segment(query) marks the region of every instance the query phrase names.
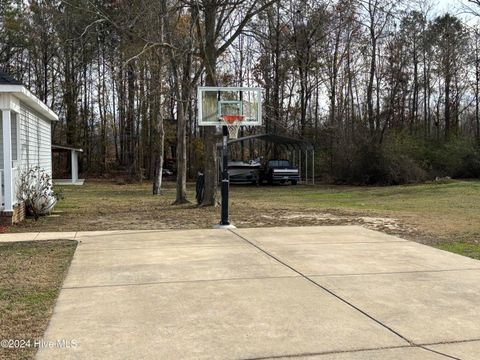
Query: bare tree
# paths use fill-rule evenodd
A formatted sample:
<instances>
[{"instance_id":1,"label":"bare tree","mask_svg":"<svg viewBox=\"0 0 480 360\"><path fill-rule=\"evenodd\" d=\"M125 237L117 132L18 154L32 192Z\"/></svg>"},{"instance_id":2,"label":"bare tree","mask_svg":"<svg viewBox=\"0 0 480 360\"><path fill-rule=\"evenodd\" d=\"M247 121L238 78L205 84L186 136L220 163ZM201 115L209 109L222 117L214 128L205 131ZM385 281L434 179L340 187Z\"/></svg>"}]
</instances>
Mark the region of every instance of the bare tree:
<instances>
[{"instance_id":1,"label":"bare tree","mask_svg":"<svg viewBox=\"0 0 480 360\"><path fill-rule=\"evenodd\" d=\"M377 116L375 116L374 111L373 95L375 82L377 71L377 61L378 45L380 37L384 34L384 31L389 22L392 19L394 6L396 5L388 0L369 0L365 2L360 2L366 13L366 18L365 25L367 29L370 42L370 53L368 83L366 92L367 98L367 116L370 132L373 133L376 129L376 123L378 123L378 113L379 109L377 109Z\"/></svg>"},{"instance_id":2,"label":"bare tree","mask_svg":"<svg viewBox=\"0 0 480 360\"><path fill-rule=\"evenodd\" d=\"M209 86L218 86L217 69L217 63L218 59L244 30L254 16L271 6L276 0L263 1L257 0L239 0L233 1L219 0L201 0L192 4L192 14L195 14L197 35L200 47L200 54L205 70L205 84ZM205 195L201 206L216 206L216 193L218 177L218 163L216 145L217 141L215 128L209 126L205 131L204 165L205 179Z\"/></svg>"}]
</instances>

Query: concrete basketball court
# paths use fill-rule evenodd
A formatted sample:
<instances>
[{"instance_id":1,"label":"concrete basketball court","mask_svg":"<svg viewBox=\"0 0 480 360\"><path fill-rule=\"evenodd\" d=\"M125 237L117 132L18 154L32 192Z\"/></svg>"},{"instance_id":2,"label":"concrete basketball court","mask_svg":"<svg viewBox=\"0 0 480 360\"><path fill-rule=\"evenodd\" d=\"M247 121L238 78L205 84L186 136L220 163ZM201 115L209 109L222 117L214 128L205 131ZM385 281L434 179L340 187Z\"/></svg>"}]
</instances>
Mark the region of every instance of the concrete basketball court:
<instances>
[{"instance_id":1,"label":"concrete basketball court","mask_svg":"<svg viewBox=\"0 0 480 360\"><path fill-rule=\"evenodd\" d=\"M66 348L42 348L37 355L38 359L254 359L284 358L329 360L452 359L478 360L480 355L480 262L357 226L320 227L126 232L73 234L79 243L45 335L45 341L75 340L77 346Z\"/></svg>"}]
</instances>

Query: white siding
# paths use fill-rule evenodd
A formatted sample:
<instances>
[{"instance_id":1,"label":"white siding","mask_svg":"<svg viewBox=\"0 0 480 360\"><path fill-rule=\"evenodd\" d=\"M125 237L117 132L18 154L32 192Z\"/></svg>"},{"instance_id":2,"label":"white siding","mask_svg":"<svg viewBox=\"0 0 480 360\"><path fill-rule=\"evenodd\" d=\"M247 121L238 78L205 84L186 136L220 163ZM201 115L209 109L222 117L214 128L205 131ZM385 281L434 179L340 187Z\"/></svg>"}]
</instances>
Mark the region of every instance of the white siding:
<instances>
[{"instance_id":1,"label":"white siding","mask_svg":"<svg viewBox=\"0 0 480 360\"><path fill-rule=\"evenodd\" d=\"M11 116L11 134L12 154L12 160L15 161L19 160L18 153L18 148L19 144L18 137L18 117L16 113L12 111Z\"/></svg>"},{"instance_id":2,"label":"white siding","mask_svg":"<svg viewBox=\"0 0 480 360\"><path fill-rule=\"evenodd\" d=\"M20 124L20 141L21 145L20 149L21 157L21 164L22 170L28 169L35 166L39 166L47 171L50 176L52 175L51 146L51 121L43 118L22 103L21 105Z\"/></svg>"},{"instance_id":3,"label":"white siding","mask_svg":"<svg viewBox=\"0 0 480 360\"><path fill-rule=\"evenodd\" d=\"M52 175L51 142L51 121L40 116L34 111L26 106L22 102L19 114L12 116L12 147L14 147L12 154L14 160L13 164L19 164L22 170L26 170L35 166L39 166L47 171L50 176ZM0 120L0 169L3 169L4 163L3 158L2 123ZM19 133L19 144L17 144L17 130Z\"/></svg>"}]
</instances>

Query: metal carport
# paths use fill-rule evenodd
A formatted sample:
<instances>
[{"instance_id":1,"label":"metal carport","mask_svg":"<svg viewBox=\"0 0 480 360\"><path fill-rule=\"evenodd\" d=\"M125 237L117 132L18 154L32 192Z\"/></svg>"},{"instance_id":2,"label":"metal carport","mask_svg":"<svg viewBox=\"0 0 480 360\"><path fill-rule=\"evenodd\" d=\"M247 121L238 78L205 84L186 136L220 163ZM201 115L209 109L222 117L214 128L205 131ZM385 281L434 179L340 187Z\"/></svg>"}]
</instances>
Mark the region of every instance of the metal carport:
<instances>
[{"instance_id":1,"label":"metal carport","mask_svg":"<svg viewBox=\"0 0 480 360\"><path fill-rule=\"evenodd\" d=\"M307 184L309 180L309 169L308 165L309 161L309 151L311 155L311 169L310 173L311 177L311 183L314 184L315 180L315 169L314 165L315 155L315 150L313 145L311 142L301 139L275 134L259 134L255 135L251 135L235 139L230 139L228 142L228 146L233 144L251 140L258 140L271 143L293 152L294 157L293 162L298 166L301 176L304 174L304 180ZM302 175L302 161L304 165L304 171ZM295 156L297 150L298 152L298 157Z\"/></svg>"}]
</instances>

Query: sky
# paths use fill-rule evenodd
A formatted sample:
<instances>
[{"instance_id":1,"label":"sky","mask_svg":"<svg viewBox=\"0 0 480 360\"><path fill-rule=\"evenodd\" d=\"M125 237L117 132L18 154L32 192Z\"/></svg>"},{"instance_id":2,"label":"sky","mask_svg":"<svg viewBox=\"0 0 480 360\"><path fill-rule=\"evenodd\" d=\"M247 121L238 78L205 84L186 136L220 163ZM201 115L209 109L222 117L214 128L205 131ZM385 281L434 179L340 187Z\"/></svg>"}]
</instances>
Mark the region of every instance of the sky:
<instances>
[{"instance_id":1,"label":"sky","mask_svg":"<svg viewBox=\"0 0 480 360\"><path fill-rule=\"evenodd\" d=\"M448 12L452 14L457 15L467 20L472 21L472 15L466 13L466 6L473 8L477 7L480 12L480 7L468 3L468 0L437 0L434 8L437 12L442 13ZM435 2L435 0L432 1Z\"/></svg>"},{"instance_id":2,"label":"sky","mask_svg":"<svg viewBox=\"0 0 480 360\"><path fill-rule=\"evenodd\" d=\"M442 11L455 12L463 3L463 1L459 0L439 0L437 6L438 9Z\"/></svg>"}]
</instances>

